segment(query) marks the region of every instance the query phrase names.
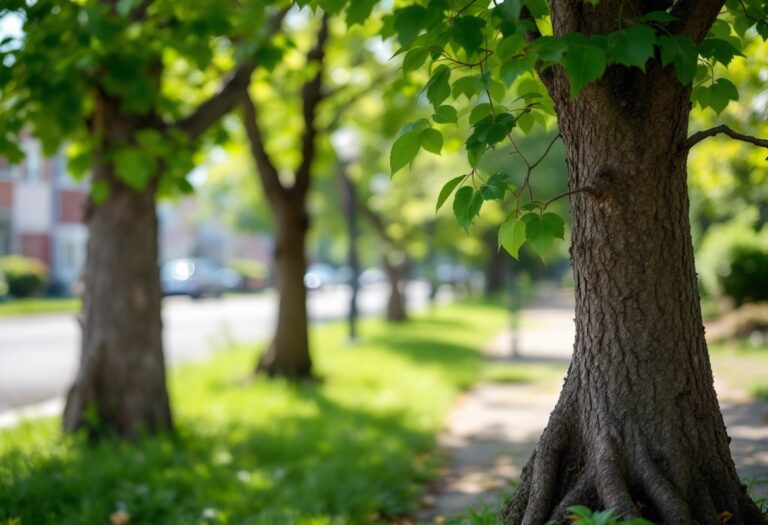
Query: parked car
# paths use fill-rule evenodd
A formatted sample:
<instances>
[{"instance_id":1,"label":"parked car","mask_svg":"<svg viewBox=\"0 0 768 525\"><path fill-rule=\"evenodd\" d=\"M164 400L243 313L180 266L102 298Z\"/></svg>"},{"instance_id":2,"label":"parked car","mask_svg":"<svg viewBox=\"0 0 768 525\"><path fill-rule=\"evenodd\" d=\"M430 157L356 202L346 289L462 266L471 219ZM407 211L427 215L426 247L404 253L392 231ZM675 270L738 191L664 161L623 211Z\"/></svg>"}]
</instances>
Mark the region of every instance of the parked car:
<instances>
[{"instance_id":1,"label":"parked car","mask_svg":"<svg viewBox=\"0 0 768 525\"><path fill-rule=\"evenodd\" d=\"M336 276L337 272L335 268L327 264L317 263L309 265L304 276L304 283L307 289L313 290L321 288L332 284L336 284Z\"/></svg>"},{"instance_id":2,"label":"parked car","mask_svg":"<svg viewBox=\"0 0 768 525\"><path fill-rule=\"evenodd\" d=\"M228 288L228 281L231 281L231 276L227 275L222 267L208 260L199 258L170 260L161 267L161 282L163 294L167 296L174 295L186 295L196 299L204 297L220 297Z\"/></svg>"}]
</instances>

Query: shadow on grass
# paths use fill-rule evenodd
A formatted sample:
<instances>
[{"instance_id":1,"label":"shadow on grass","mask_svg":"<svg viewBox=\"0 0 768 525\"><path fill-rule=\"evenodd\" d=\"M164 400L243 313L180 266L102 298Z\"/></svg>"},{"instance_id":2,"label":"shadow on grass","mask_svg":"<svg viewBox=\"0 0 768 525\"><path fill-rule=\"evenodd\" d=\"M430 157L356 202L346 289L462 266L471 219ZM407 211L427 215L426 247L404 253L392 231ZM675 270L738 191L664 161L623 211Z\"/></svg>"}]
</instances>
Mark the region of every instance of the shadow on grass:
<instances>
[{"instance_id":1,"label":"shadow on grass","mask_svg":"<svg viewBox=\"0 0 768 525\"><path fill-rule=\"evenodd\" d=\"M45 457L10 451L0 457L0 522L19 516L23 523L91 524L108 522L110 514L123 508L129 515L131 524L233 523L242 524L319 523L350 524L371 522L411 511L421 491L420 484L431 477L434 467L426 457L414 462L414 457L427 452L435 444L432 435L410 427L403 413L372 414L333 403L317 388L309 385L295 388L304 402L299 413L272 416L269 428L255 428L244 415L238 422L223 424L181 422L177 436L145 438L136 444L108 440L93 448L86 447L82 437L62 439L59 452Z\"/></svg>"}]
</instances>

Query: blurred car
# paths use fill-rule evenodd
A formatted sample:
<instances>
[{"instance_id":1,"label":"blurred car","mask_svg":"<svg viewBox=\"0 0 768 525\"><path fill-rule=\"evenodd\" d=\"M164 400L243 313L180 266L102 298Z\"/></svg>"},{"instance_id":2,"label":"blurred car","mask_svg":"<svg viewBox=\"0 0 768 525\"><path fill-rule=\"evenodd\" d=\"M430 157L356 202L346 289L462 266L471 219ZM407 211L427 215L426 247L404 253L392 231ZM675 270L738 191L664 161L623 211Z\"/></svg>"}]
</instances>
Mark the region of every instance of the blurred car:
<instances>
[{"instance_id":1,"label":"blurred car","mask_svg":"<svg viewBox=\"0 0 768 525\"><path fill-rule=\"evenodd\" d=\"M307 289L313 290L321 288L332 284L336 284L337 271L334 267L327 264L316 263L309 265L304 276L304 283Z\"/></svg>"},{"instance_id":2,"label":"blurred car","mask_svg":"<svg viewBox=\"0 0 768 525\"><path fill-rule=\"evenodd\" d=\"M360 275L358 281L361 286L367 286L385 282L387 278L386 274L379 268L372 267L364 270Z\"/></svg>"},{"instance_id":3,"label":"blurred car","mask_svg":"<svg viewBox=\"0 0 768 525\"><path fill-rule=\"evenodd\" d=\"M196 299L204 297L220 297L228 288L227 284L231 279L231 275L225 275L222 267L208 260L199 258L188 258L171 260L164 264L161 269L161 283L163 295L167 296L174 295L186 295Z\"/></svg>"}]
</instances>

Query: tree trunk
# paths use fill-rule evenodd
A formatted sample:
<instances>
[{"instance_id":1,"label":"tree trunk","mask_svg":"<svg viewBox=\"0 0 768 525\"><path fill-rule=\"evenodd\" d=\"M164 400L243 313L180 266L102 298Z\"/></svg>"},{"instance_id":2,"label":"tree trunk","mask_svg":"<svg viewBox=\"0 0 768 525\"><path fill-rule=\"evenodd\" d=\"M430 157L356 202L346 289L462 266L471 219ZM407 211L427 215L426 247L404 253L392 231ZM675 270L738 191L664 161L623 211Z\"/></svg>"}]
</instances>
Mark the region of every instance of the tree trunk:
<instances>
[{"instance_id":1,"label":"tree trunk","mask_svg":"<svg viewBox=\"0 0 768 525\"><path fill-rule=\"evenodd\" d=\"M645 75L638 70L612 69L599 84L588 86L580 97L571 101L565 77L559 71L550 83L567 152L570 190L592 189L572 196L573 241L571 251L576 284L576 339L572 362L558 403L532 457L523 472L521 485L502 513L503 522L527 525L542 524L551 519L565 524L568 505L582 504L597 508L610 508L624 518L640 516L665 524L720 524L719 513L732 513L730 525L764 523L756 506L749 500L736 473L714 387L700 311L689 222L685 154L677 149L686 137L690 89L679 85L670 68L664 71L653 61Z\"/></svg>"},{"instance_id":2,"label":"tree trunk","mask_svg":"<svg viewBox=\"0 0 768 525\"><path fill-rule=\"evenodd\" d=\"M153 188L136 191L118 182L111 184L109 199L104 204L95 206L89 212L89 235L84 276L85 290L82 315L81 362L76 380L69 392L63 418L63 429L72 432L85 427L92 437L102 434L116 434L134 439L141 434L171 429L172 423L166 384L161 329L161 294L158 265L157 233L158 229ZM110 165L95 168L95 179L112 180Z\"/></svg>"},{"instance_id":3,"label":"tree trunk","mask_svg":"<svg viewBox=\"0 0 768 525\"><path fill-rule=\"evenodd\" d=\"M306 268L305 245L305 238L309 222L303 203L289 204L287 200L274 206L277 217L276 245L275 250L276 281L279 298L277 326L273 341L258 362L257 371L272 376L281 376L294 379L309 378L312 374L312 363L309 351L308 334L308 322L304 276Z\"/></svg>"},{"instance_id":4,"label":"tree trunk","mask_svg":"<svg viewBox=\"0 0 768 525\"><path fill-rule=\"evenodd\" d=\"M390 288L387 304L386 319L389 322L405 322L408 318L406 307L405 290L405 279L407 271L407 260L397 264L391 260L391 256L385 255L383 258L384 265Z\"/></svg>"},{"instance_id":5,"label":"tree trunk","mask_svg":"<svg viewBox=\"0 0 768 525\"><path fill-rule=\"evenodd\" d=\"M487 297L503 292L505 288L505 275L507 272L507 266L510 261L505 251L498 250L496 231L487 232L483 237L488 251L488 257L485 268L484 295Z\"/></svg>"}]
</instances>

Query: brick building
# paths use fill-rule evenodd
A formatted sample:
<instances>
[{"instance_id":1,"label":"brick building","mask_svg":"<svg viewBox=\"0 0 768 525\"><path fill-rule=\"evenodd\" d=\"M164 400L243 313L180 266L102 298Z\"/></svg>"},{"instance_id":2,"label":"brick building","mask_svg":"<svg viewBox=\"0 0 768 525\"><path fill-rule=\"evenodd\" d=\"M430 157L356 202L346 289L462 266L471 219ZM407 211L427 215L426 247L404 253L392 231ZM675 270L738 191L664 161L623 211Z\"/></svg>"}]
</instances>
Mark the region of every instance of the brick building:
<instances>
[{"instance_id":1,"label":"brick building","mask_svg":"<svg viewBox=\"0 0 768 525\"><path fill-rule=\"evenodd\" d=\"M66 289L78 280L83 267L87 230L83 222L83 213L88 191L85 184L74 181L66 172L66 161L62 155L44 158L38 141L28 137L21 145L26 157L20 164L9 166L5 159L0 158L0 255L19 254L41 260L50 268L52 282L62 286Z\"/></svg>"}]
</instances>

